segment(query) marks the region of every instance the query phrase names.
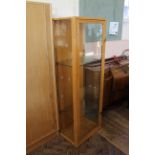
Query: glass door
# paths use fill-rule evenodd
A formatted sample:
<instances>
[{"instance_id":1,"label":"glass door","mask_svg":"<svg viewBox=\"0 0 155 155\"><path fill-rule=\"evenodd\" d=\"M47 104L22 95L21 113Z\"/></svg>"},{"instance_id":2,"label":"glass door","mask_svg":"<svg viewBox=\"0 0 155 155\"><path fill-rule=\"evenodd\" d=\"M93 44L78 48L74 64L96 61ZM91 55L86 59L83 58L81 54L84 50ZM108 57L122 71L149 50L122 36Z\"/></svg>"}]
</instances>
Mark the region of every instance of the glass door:
<instances>
[{"instance_id":1,"label":"glass door","mask_svg":"<svg viewBox=\"0 0 155 155\"><path fill-rule=\"evenodd\" d=\"M102 24L94 23L80 23L80 24L78 28L79 39L78 45L78 49L80 61L79 65L80 88L80 115L79 136L79 141L80 141L85 137L94 129L99 126L99 108L100 90L101 70L101 66L102 36L103 36L102 31Z\"/></svg>"}]
</instances>

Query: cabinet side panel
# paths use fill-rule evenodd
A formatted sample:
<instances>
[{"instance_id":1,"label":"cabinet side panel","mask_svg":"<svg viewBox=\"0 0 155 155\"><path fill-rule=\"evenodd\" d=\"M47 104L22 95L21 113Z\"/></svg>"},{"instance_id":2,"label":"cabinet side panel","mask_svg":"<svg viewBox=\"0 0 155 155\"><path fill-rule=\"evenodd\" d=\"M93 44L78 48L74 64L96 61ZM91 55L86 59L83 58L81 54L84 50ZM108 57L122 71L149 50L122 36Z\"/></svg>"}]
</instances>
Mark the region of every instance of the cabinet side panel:
<instances>
[{"instance_id":1,"label":"cabinet side panel","mask_svg":"<svg viewBox=\"0 0 155 155\"><path fill-rule=\"evenodd\" d=\"M72 82L72 54L71 35L71 20L69 19L65 19L63 20L53 20L54 34L54 43L56 67L56 71L57 91L58 100L59 110L59 116L60 132L66 137L72 141L74 141L73 122L73 105Z\"/></svg>"},{"instance_id":2,"label":"cabinet side panel","mask_svg":"<svg viewBox=\"0 0 155 155\"><path fill-rule=\"evenodd\" d=\"M27 48L26 53L26 67L27 65L26 73L27 85L26 83L27 95L26 93L27 101L27 146L35 142L40 141L40 139L44 138L48 135L54 133L56 130L55 106L54 105L53 92L56 90L52 90L52 83L55 81L52 81L50 70L50 64L49 53L51 49L48 40L47 33L50 28L50 17L48 20L47 16L48 12L50 14L47 4L36 3L30 3L28 2L26 6L26 43Z\"/></svg>"}]
</instances>

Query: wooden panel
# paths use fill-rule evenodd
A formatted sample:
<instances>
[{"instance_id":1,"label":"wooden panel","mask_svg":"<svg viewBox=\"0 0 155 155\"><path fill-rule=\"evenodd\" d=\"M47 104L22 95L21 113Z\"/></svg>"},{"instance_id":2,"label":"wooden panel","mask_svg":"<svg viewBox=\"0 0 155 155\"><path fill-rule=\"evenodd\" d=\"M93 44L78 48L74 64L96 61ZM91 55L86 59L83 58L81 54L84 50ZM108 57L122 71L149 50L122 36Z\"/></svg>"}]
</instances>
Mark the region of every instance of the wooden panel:
<instances>
[{"instance_id":1,"label":"wooden panel","mask_svg":"<svg viewBox=\"0 0 155 155\"><path fill-rule=\"evenodd\" d=\"M75 17L74 18L73 16L71 25L72 37L71 41L72 43L72 88L74 92L73 93L73 113L74 125L73 123L74 131L74 143L75 145L78 143L78 139L79 127L80 129L79 124L80 120L79 109L78 103L80 102L78 90L79 90L79 84L80 86L78 79L78 55L76 51L77 51L77 34L78 36L77 31L77 21Z\"/></svg>"},{"instance_id":2,"label":"wooden panel","mask_svg":"<svg viewBox=\"0 0 155 155\"><path fill-rule=\"evenodd\" d=\"M102 49L102 55L101 53L102 58L101 65L102 67L101 72L101 76L100 91L100 103L99 106L100 104L99 110L100 114L102 111L104 102L103 104L103 95L101 94L104 94L104 71L105 57L105 53L106 39L106 34L105 36L106 32L106 22L105 20L102 24L102 29L103 33L102 31L103 34L102 47L101 51Z\"/></svg>"},{"instance_id":3,"label":"wooden panel","mask_svg":"<svg viewBox=\"0 0 155 155\"><path fill-rule=\"evenodd\" d=\"M55 88L54 67L54 58L52 50L52 44L50 16L50 4L35 3L27 2L26 9L26 31L27 29L26 36L26 45L27 47L26 54L27 72L26 70L27 86L27 141L27 145L33 144L33 143L45 138L48 135L55 132L57 130L57 126L56 97Z\"/></svg>"},{"instance_id":4,"label":"wooden panel","mask_svg":"<svg viewBox=\"0 0 155 155\"><path fill-rule=\"evenodd\" d=\"M37 148L43 145L44 144L48 143L50 140L55 138L58 134L58 132L53 132L55 133L51 132L53 133L49 133L43 137L39 139L36 139L38 140L31 142L33 143L27 144L27 146L26 149L27 147L26 153L30 153L31 152Z\"/></svg>"}]
</instances>

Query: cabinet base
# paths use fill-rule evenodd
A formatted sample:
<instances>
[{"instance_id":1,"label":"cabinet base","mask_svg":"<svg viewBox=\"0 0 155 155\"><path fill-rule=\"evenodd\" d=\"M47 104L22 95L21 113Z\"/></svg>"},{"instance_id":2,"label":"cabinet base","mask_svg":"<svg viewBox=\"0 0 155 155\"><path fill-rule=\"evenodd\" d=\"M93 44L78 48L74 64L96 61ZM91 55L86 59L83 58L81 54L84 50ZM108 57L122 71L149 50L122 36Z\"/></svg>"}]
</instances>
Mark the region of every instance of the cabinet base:
<instances>
[{"instance_id":1,"label":"cabinet base","mask_svg":"<svg viewBox=\"0 0 155 155\"><path fill-rule=\"evenodd\" d=\"M65 135L66 134L60 133L61 136L72 144L76 147L78 147L85 141L98 131L102 128L100 126L95 128L90 132L80 141L78 142L80 143L76 143Z\"/></svg>"}]
</instances>

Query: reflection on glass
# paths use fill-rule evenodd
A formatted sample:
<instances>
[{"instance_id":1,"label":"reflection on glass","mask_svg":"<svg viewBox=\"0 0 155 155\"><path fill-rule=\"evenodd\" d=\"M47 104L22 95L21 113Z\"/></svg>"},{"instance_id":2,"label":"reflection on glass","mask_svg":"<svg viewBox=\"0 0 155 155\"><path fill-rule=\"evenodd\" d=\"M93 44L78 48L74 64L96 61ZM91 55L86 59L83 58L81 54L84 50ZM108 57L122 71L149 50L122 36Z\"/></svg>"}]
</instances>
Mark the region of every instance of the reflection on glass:
<instances>
[{"instance_id":1,"label":"reflection on glass","mask_svg":"<svg viewBox=\"0 0 155 155\"><path fill-rule=\"evenodd\" d=\"M79 29L80 36L79 40L80 50L79 52L81 64L80 65L80 85L81 89L80 93L81 105L80 127L80 133L79 140L82 140L90 131L94 129L98 126L99 104L100 85L101 69L101 56L102 36L102 25L100 24L82 24L84 23L80 24L80 31Z\"/></svg>"},{"instance_id":2,"label":"reflection on glass","mask_svg":"<svg viewBox=\"0 0 155 155\"><path fill-rule=\"evenodd\" d=\"M73 110L72 91L72 78L71 53L71 21L69 20L62 20L58 21L54 21L54 42L56 62L56 68L57 92L58 96L59 112L59 117L60 127L61 133L62 133L67 137L73 141L74 141L73 122Z\"/></svg>"}]
</instances>

